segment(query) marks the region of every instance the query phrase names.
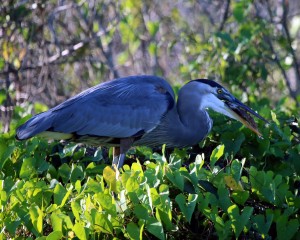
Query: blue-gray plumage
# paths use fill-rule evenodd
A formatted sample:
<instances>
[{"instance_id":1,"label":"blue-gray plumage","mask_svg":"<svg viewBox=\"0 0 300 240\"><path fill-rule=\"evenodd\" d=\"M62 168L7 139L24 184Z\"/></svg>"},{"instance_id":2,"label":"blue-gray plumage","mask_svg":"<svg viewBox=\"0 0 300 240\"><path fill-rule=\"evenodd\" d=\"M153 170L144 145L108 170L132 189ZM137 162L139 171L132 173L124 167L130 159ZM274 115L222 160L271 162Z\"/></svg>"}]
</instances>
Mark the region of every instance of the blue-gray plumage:
<instances>
[{"instance_id":1,"label":"blue-gray plumage","mask_svg":"<svg viewBox=\"0 0 300 240\"><path fill-rule=\"evenodd\" d=\"M172 88L164 79L153 76L132 76L118 79L100 84L77 95L49 110L33 117L17 129L17 139L22 140L30 138L36 135L49 138L63 139L97 145L120 146L120 159L115 158L113 163L118 167L122 167L126 151L133 145L159 146L165 144L169 147L182 147L196 145L211 131L212 121L205 109L210 108L240 121L259 135L255 123L249 113L267 122L266 120L232 96L227 90L214 81L203 79L193 80L184 85L179 91L177 103Z\"/></svg>"}]
</instances>

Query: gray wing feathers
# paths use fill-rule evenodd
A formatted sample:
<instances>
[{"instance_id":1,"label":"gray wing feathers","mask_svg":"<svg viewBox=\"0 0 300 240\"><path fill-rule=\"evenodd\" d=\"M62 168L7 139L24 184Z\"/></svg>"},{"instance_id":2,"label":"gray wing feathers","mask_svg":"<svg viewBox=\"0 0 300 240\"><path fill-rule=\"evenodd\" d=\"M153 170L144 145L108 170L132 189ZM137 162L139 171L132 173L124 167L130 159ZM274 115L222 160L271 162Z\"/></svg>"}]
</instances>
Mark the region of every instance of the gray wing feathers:
<instances>
[{"instance_id":1,"label":"gray wing feathers","mask_svg":"<svg viewBox=\"0 0 300 240\"><path fill-rule=\"evenodd\" d=\"M141 131L147 132L156 127L159 123L162 117L168 110L170 104L174 105L174 94L172 89L166 81L160 78L152 76L138 76L123 78L101 84L87 90L64 102L56 107L34 117L18 129L17 136L20 139L25 139L47 130L66 133L75 133L79 135L89 135L115 137L120 138L132 136ZM165 89L166 94L156 90L158 87Z\"/></svg>"}]
</instances>

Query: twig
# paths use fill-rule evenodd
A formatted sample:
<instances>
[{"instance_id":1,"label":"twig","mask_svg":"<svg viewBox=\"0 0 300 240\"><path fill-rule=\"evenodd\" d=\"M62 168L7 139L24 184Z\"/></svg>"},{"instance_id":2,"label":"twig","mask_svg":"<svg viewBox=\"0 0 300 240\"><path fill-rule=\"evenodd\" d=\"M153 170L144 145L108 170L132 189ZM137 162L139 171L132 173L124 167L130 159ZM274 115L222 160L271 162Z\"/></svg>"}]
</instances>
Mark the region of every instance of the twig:
<instances>
[{"instance_id":1,"label":"twig","mask_svg":"<svg viewBox=\"0 0 300 240\"><path fill-rule=\"evenodd\" d=\"M222 31L226 22L228 18L229 11L231 0L227 0L226 3L225 11L223 17L221 24L219 27L218 31Z\"/></svg>"},{"instance_id":2,"label":"twig","mask_svg":"<svg viewBox=\"0 0 300 240\"><path fill-rule=\"evenodd\" d=\"M295 53L294 49L292 47L292 41L288 27L287 18L289 8L288 1L286 0L282 0L283 13L282 18L282 23L283 29L285 33L288 43L288 49L291 54L293 59L293 63L296 79L296 83L297 89L295 90L291 89L290 93L293 98L296 99L298 93L299 95L300 91L300 70L298 60Z\"/></svg>"},{"instance_id":3,"label":"twig","mask_svg":"<svg viewBox=\"0 0 300 240\"><path fill-rule=\"evenodd\" d=\"M290 82L286 72L282 65L281 66L280 60L277 53L274 48L272 42L269 38L270 37L265 36L264 38L265 40L268 44L270 49L274 56L274 59L271 60L274 60L276 64L279 68L284 78L290 93L292 94L293 90L292 90Z\"/></svg>"}]
</instances>

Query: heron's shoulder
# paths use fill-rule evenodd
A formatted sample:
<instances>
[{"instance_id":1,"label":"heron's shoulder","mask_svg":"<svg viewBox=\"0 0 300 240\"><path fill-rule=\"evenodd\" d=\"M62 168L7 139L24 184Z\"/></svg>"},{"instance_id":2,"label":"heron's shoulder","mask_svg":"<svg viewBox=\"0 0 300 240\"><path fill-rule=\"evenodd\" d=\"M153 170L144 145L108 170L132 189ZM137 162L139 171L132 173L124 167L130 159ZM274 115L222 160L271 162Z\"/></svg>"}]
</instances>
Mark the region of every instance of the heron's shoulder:
<instances>
[{"instance_id":1,"label":"heron's shoulder","mask_svg":"<svg viewBox=\"0 0 300 240\"><path fill-rule=\"evenodd\" d=\"M111 81L111 84L120 84L120 83L132 85L138 85L142 86L145 85L162 86L168 90L172 90L172 89L169 83L163 78L157 76L149 75L137 75L135 76L130 76L117 79Z\"/></svg>"},{"instance_id":2,"label":"heron's shoulder","mask_svg":"<svg viewBox=\"0 0 300 240\"><path fill-rule=\"evenodd\" d=\"M149 75L139 75L135 76L131 76L120 78L100 84L94 89L100 91L108 91L116 93L116 94L121 93L125 93L129 94L131 93L135 95L144 95L148 93L150 94L154 93L163 94L170 94L174 99L174 93L172 88L168 82L164 79L160 77Z\"/></svg>"}]
</instances>

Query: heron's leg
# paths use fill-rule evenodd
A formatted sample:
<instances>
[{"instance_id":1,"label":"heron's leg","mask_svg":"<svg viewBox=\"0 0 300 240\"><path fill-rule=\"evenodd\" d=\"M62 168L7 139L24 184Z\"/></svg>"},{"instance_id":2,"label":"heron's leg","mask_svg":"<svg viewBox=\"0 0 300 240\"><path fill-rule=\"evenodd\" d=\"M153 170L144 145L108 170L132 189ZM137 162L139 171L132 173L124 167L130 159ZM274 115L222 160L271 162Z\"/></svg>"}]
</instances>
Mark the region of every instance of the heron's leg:
<instances>
[{"instance_id":1,"label":"heron's leg","mask_svg":"<svg viewBox=\"0 0 300 240\"><path fill-rule=\"evenodd\" d=\"M123 165L125 160L126 154L127 153L121 153L119 156L119 161L117 166L117 170L118 169L122 168Z\"/></svg>"},{"instance_id":2,"label":"heron's leg","mask_svg":"<svg viewBox=\"0 0 300 240\"><path fill-rule=\"evenodd\" d=\"M125 160L126 154L124 153L118 155L114 155L112 165L114 165L118 168L116 169L120 169L123 165Z\"/></svg>"},{"instance_id":3,"label":"heron's leg","mask_svg":"<svg viewBox=\"0 0 300 240\"><path fill-rule=\"evenodd\" d=\"M113 160L112 164L113 166L115 165L117 169L117 170L121 168L122 168L123 165L125 160L126 154L126 153L131 146L133 142L134 138L125 138L120 140L120 147L114 147L113 152Z\"/></svg>"},{"instance_id":4,"label":"heron's leg","mask_svg":"<svg viewBox=\"0 0 300 240\"><path fill-rule=\"evenodd\" d=\"M118 170L119 168L118 169L119 164L120 148L121 147L114 147L113 150L113 157L112 166L116 166Z\"/></svg>"},{"instance_id":5,"label":"heron's leg","mask_svg":"<svg viewBox=\"0 0 300 240\"><path fill-rule=\"evenodd\" d=\"M113 157L112 166L115 166L117 170L118 169L122 168L123 165L126 157L126 152L122 153L120 152L120 148L118 147L114 147L113 152Z\"/></svg>"}]
</instances>

